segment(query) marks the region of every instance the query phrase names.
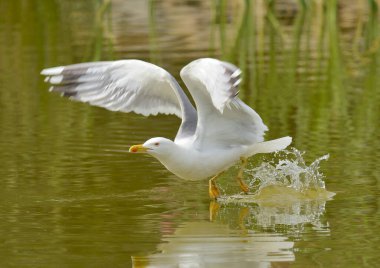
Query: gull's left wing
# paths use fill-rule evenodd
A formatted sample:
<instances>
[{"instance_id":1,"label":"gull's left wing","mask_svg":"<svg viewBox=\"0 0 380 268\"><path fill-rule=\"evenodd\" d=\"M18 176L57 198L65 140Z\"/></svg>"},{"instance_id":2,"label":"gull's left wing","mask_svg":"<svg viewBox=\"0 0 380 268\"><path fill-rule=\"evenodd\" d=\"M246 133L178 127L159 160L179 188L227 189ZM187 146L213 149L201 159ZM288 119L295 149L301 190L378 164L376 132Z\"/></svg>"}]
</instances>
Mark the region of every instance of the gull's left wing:
<instances>
[{"instance_id":1,"label":"gull's left wing","mask_svg":"<svg viewBox=\"0 0 380 268\"><path fill-rule=\"evenodd\" d=\"M259 115L242 101L238 97L238 88L241 81L240 74L241 70L232 64L214 59L208 58L204 58L193 61L182 69L180 75L188 88L195 102L198 113L198 121L195 136L196 145L200 148L211 147L219 148L232 146L247 145L263 141L264 134L267 129Z\"/></svg>"}]
</instances>

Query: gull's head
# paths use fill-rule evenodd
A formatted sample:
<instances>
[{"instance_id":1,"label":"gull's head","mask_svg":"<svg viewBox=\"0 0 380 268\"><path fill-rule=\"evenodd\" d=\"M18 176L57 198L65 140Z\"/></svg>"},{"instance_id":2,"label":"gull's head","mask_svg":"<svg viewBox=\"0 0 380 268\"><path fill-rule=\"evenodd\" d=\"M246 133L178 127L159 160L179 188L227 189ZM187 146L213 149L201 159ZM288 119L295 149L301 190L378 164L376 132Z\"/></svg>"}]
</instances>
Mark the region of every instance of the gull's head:
<instances>
[{"instance_id":1,"label":"gull's head","mask_svg":"<svg viewBox=\"0 0 380 268\"><path fill-rule=\"evenodd\" d=\"M153 138L146 141L144 144L134 145L130 147L129 152L134 153L146 153L150 154L154 156L167 155L171 153L172 151L173 146L175 145L173 141L170 140L165 138L157 137L158 138Z\"/></svg>"}]
</instances>

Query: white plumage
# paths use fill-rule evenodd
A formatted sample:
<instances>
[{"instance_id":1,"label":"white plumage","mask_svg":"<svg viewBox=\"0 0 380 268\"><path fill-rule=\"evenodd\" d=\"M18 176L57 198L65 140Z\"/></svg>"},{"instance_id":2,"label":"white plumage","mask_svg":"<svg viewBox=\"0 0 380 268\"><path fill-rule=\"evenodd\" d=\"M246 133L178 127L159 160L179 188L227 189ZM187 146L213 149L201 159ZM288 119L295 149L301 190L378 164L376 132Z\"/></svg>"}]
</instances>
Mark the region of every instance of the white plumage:
<instances>
[{"instance_id":1,"label":"white plumage","mask_svg":"<svg viewBox=\"0 0 380 268\"><path fill-rule=\"evenodd\" d=\"M46 69L40 73L48 77L45 81L52 83L51 91L56 91L71 99L102 107L112 111L133 112L145 115L155 115L159 113L176 115L183 120L174 141L163 138L154 138L147 141L142 145L132 146L129 152L146 152L158 159L169 170L178 176L185 179L203 179L220 173L242 159L258 153L267 153L284 149L292 142L290 137L264 142L263 136L267 128L258 114L237 97L241 70L229 63L209 58L204 58L193 61L182 69L180 75L188 88L194 100L197 110L193 106L175 79L165 70L155 65L139 60L122 60L118 61L85 63Z\"/></svg>"}]
</instances>

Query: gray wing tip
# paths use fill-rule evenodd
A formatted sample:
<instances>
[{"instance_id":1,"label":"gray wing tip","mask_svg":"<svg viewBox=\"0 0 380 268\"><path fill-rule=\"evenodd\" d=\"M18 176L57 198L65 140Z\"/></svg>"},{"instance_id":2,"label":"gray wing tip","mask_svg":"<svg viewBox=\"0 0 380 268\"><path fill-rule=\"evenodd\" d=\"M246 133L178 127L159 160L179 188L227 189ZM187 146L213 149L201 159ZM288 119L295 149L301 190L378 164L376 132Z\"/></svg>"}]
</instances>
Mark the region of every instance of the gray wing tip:
<instances>
[{"instance_id":1,"label":"gray wing tip","mask_svg":"<svg viewBox=\"0 0 380 268\"><path fill-rule=\"evenodd\" d=\"M53 86L49 88L49 92L56 92L61 93L61 96L64 97L74 97L78 95L78 91L74 88L69 86Z\"/></svg>"},{"instance_id":2,"label":"gray wing tip","mask_svg":"<svg viewBox=\"0 0 380 268\"><path fill-rule=\"evenodd\" d=\"M71 91L73 92L68 91L66 92L64 92L60 95L63 97L68 97L66 98L74 97L76 96L78 92L76 91Z\"/></svg>"}]
</instances>

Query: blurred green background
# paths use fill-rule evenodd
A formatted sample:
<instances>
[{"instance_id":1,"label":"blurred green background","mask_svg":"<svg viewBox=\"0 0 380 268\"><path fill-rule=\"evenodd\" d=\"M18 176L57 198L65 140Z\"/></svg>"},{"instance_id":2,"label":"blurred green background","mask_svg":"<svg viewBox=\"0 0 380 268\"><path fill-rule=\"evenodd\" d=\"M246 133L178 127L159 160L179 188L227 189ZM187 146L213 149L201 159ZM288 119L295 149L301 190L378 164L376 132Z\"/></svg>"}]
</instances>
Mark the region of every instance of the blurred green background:
<instances>
[{"instance_id":1,"label":"blurred green background","mask_svg":"<svg viewBox=\"0 0 380 268\"><path fill-rule=\"evenodd\" d=\"M72 1L0 0L0 218L0 267L116 267L174 266L194 262L204 266L275 267L375 267L378 261L379 248L380 100L380 56L379 1L371 0L230 0L167 0L163 1L131 0L91 0ZM269 128L267 139L289 135L294 138L293 146L306 152L305 159L310 162L319 156L330 153L330 160L322 165L327 189L337 193L333 200L312 205L305 203L282 207L247 204L243 206L220 205L219 216L210 223L207 182L183 182L172 175L153 158L126 154L127 147L155 136L174 137L179 123L178 118L162 116L146 118L132 114L115 113L66 100L49 93L39 73L43 68L87 61L135 58L161 65L179 79L179 70L190 61L201 57L214 57L233 62L243 70L243 83L239 96L259 113ZM232 171L222 178L221 185L228 191L237 193ZM251 166L262 160L253 158ZM279 216L289 219L282 222Z\"/></svg>"}]
</instances>

